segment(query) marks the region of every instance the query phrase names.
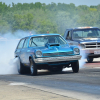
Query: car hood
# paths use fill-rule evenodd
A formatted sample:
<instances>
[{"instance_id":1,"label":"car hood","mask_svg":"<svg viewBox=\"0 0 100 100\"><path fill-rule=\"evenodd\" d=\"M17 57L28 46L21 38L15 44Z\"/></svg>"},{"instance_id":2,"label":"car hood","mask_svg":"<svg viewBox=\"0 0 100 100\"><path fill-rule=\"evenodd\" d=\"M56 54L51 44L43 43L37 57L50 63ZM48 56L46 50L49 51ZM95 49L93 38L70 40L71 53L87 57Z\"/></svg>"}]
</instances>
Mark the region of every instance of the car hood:
<instances>
[{"instance_id":1,"label":"car hood","mask_svg":"<svg viewBox=\"0 0 100 100\"><path fill-rule=\"evenodd\" d=\"M73 51L72 48L71 49L68 45L64 45L60 46L62 45L56 46L53 45L53 46L48 45L50 46L47 46L39 48L42 52L43 53L51 53L64 52L68 52Z\"/></svg>"},{"instance_id":2,"label":"car hood","mask_svg":"<svg viewBox=\"0 0 100 100\"><path fill-rule=\"evenodd\" d=\"M85 43L96 42L100 42L100 38L81 38L83 39L79 39L73 40L79 43Z\"/></svg>"}]
</instances>

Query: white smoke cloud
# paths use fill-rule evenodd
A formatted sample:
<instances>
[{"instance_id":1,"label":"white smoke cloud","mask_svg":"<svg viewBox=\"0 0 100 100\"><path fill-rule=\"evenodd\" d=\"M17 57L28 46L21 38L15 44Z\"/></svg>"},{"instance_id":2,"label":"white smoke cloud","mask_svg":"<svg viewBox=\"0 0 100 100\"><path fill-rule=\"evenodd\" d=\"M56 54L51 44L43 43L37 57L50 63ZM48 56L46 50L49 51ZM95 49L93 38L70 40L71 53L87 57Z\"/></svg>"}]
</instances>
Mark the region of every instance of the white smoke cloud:
<instances>
[{"instance_id":1,"label":"white smoke cloud","mask_svg":"<svg viewBox=\"0 0 100 100\"><path fill-rule=\"evenodd\" d=\"M17 59L14 59L14 52L18 43L20 38L30 35L28 32L20 31L15 32L13 35L12 33L8 33L4 35L0 35L0 75L11 74L18 74L17 69L17 65L16 67L17 63L16 65L17 62Z\"/></svg>"},{"instance_id":2,"label":"white smoke cloud","mask_svg":"<svg viewBox=\"0 0 100 100\"><path fill-rule=\"evenodd\" d=\"M85 60L87 56L85 52L85 50L84 52L80 46L80 54L82 57L79 61L80 70L82 67L83 69L85 62L86 64Z\"/></svg>"},{"instance_id":3,"label":"white smoke cloud","mask_svg":"<svg viewBox=\"0 0 100 100\"><path fill-rule=\"evenodd\" d=\"M0 40L0 74L13 74L18 72L15 72L16 68L14 65L14 59L13 61L14 55L14 51L16 47L16 44L19 42L15 40L9 41L11 40L6 40L8 41L2 41L2 44Z\"/></svg>"}]
</instances>

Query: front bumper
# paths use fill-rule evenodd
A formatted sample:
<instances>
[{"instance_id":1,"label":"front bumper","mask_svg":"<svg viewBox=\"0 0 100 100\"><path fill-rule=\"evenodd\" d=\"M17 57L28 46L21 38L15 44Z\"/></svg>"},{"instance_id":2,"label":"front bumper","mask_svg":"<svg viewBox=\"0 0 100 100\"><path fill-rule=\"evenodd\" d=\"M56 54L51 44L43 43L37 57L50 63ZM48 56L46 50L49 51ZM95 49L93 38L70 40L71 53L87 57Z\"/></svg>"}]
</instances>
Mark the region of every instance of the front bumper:
<instances>
[{"instance_id":1,"label":"front bumper","mask_svg":"<svg viewBox=\"0 0 100 100\"><path fill-rule=\"evenodd\" d=\"M80 50L86 53L94 53L96 51L100 51L100 48L92 48L88 49L82 49Z\"/></svg>"},{"instance_id":2,"label":"front bumper","mask_svg":"<svg viewBox=\"0 0 100 100\"><path fill-rule=\"evenodd\" d=\"M85 57L90 56L95 58L100 57L100 48L92 48L88 49L80 49L81 53L81 54L85 54L87 56Z\"/></svg>"},{"instance_id":3,"label":"front bumper","mask_svg":"<svg viewBox=\"0 0 100 100\"><path fill-rule=\"evenodd\" d=\"M76 55L74 56L69 56L59 57L55 57L43 58L38 58L34 59L34 62L37 63L41 63L54 62L66 61L70 61L77 60L81 59L82 56L80 55Z\"/></svg>"}]
</instances>

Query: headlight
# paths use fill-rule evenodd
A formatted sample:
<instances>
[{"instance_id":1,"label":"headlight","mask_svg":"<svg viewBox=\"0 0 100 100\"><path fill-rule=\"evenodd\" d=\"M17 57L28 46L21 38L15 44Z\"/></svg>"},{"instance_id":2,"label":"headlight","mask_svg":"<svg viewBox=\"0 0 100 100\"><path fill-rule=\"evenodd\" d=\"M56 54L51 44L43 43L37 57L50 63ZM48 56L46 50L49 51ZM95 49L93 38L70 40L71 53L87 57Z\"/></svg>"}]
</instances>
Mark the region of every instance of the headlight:
<instances>
[{"instance_id":1,"label":"headlight","mask_svg":"<svg viewBox=\"0 0 100 100\"><path fill-rule=\"evenodd\" d=\"M79 54L80 52L81 51L77 48L74 48L74 54Z\"/></svg>"},{"instance_id":2,"label":"headlight","mask_svg":"<svg viewBox=\"0 0 100 100\"><path fill-rule=\"evenodd\" d=\"M36 57L42 57L42 53L39 49L37 52L36 50Z\"/></svg>"}]
</instances>

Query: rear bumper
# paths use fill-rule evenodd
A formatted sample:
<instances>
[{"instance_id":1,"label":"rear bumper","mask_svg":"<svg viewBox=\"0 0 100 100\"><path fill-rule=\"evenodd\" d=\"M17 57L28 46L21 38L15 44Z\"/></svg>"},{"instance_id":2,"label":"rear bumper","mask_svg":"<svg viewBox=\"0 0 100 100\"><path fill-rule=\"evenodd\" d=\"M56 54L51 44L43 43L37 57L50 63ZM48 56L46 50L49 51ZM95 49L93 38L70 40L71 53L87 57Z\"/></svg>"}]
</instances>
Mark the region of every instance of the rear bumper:
<instances>
[{"instance_id":1,"label":"rear bumper","mask_svg":"<svg viewBox=\"0 0 100 100\"><path fill-rule=\"evenodd\" d=\"M77 60L81 59L82 56L80 55L76 55L74 56L69 56L59 57L55 57L43 58L38 58L34 59L34 62L37 63L41 63L54 62L66 61L70 61Z\"/></svg>"}]
</instances>

